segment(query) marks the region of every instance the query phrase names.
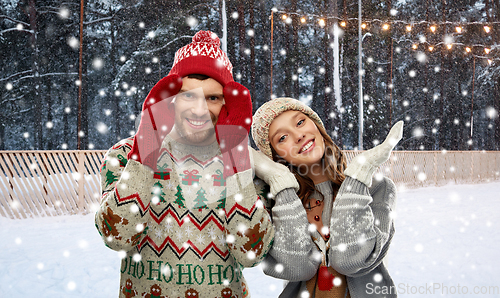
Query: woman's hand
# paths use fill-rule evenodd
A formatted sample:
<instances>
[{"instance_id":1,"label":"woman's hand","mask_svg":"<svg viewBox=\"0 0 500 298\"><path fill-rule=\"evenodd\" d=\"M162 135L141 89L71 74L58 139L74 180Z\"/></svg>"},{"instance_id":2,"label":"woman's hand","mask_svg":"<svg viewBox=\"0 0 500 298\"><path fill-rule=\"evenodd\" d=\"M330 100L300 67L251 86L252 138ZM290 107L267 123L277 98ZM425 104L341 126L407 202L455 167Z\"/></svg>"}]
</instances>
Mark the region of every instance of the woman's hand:
<instances>
[{"instance_id":1,"label":"woman's hand","mask_svg":"<svg viewBox=\"0 0 500 298\"><path fill-rule=\"evenodd\" d=\"M253 166L256 175L270 186L270 190L273 196L274 196L281 191L287 188L294 188L297 192L299 189L299 185L295 177L289 170L287 167L270 159L263 153L250 148L250 150L253 160Z\"/></svg>"},{"instance_id":2,"label":"woman's hand","mask_svg":"<svg viewBox=\"0 0 500 298\"><path fill-rule=\"evenodd\" d=\"M401 139L403 132L403 121L398 121L391 129L384 142L381 144L354 157L350 164L345 168L344 174L360 181L369 187L371 187L373 173L377 170L380 165L389 159L391 153L394 148Z\"/></svg>"}]
</instances>

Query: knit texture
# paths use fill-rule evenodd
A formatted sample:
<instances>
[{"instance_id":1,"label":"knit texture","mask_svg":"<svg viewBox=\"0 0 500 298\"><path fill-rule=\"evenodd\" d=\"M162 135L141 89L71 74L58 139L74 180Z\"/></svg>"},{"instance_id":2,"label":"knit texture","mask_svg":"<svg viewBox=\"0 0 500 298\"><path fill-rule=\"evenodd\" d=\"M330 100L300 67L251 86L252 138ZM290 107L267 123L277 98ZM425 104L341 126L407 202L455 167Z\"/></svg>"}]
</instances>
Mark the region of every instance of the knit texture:
<instances>
[{"instance_id":1,"label":"knit texture","mask_svg":"<svg viewBox=\"0 0 500 298\"><path fill-rule=\"evenodd\" d=\"M233 67L226 54L220 48L220 41L215 33L208 31L199 31L194 36L191 43L179 49L175 54L173 65L169 74L176 74L182 77L192 74L201 74L206 75L214 79L224 86L233 80L232 71Z\"/></svg>"},{"instance_id":2,"label":"knit texture","mask_svg":"<svg viewBox=\"0 0 500 298\"><path fill-rule=\"evenodd\" d=\"M395 231L391 212L395 209L396 189L394 183L389 179L373 180L371 189L367 187L364 183L347 176L341 186L333 207L330 229L331 235L329 257L330 266L347 277L351 297L397 297L397 292L383 293L367 295L367 285L378 286L388 289L394 289L395 285L384 264L383 260L387 253Z\"/></svg>"},{"instance_id":3,"label":"knit texture","mask_svg":"<svg viewBox=\"0 0 500 298\"><path fill-rule=\"evenodd\" d=\"M360 181L369 187L371 187L372 179L373 175L382 163L388 160L393 149L402 137L403 135L403 121L398 121L391 129L383 143L373 148L355 156L345 170L344 174Z\"/></svg>"},{"instance_id":4,"label":"knit texture","mask_svg":"<svg viewBox=\"0 0 500 298\"><path fill-rule=\"evenodd\" d=\"M121 266L120 297L184 297L250 297L247 285L242 274L242 268L256 265L264 258L271 246L274 236L274 230L267 212L259 198L251 179L251 171L246 171L224 180L222 176L223 167L217 142L205 147L190 146L178 143L167 136L163 142L158 165L159 171L154 173L138 162L125 159L133 141L128 139L111 148L106 155L101 172L101 185L103 193L101 207L96 214L96 225L106 245L115 251L124 251Z\"/></svg>"},{"instance_id":5,"label":"knit texture","mask_svg":"<svg viewBox=\"0 0 500 298\"><path fill-rule=\"evenodd\" d=\"M270 251L263 264L263 270L267 275L292 281L308 280L314 276L321 261L321 256L314 247L314 244L308 231L309 225L305 211L300 200L292 188L288 188L278 193L275 197L276 201L275 205L272 209L272 217L275 228L275 241Z\"/></svg>"},{"instance_id":6,"label":"knit texture","mask_svg":"<svg viewBox=\"0 0 500 298\"><path fill-rule=\"evenodd\" d=\"M272 155L271 146L269 140L269 128L273 120L281 114L289 110L294 110L302 112L311 118L316 124L318 126L324 127L323 123L317 114L309 107L303 103L293 98L276 98L265 103L256 111L254 116L251 130L252 132L252 136L258 148L268 157L272 159Z\"/></svg>"},{"instance_id":7,"label":"knit texture","mask_svg":"<svg viewBox=\"0 0 500 298\"><path fill-rule=\"evenodd\" d=\"M270 190L273 196L276 196L279 192L288 188L292 188L296 191L300 190L299 189L299 185L295 177L286 166L275 162L267 157L260 151L255 151L252 147L250 150L250 154L253 158L253 162L252 162L256 175L263 180L270 186Z\"/></svg>"},{"instance_id":8,"label":"knit texture","mask_svg":"<svg viewBox=\"0 0 500 298\"><path fill-rule=\"evenodd\" d=\"M389 248L394 232L393 220L390 213L395 204L395 189L393 181L386 178L380 181L374 180L373 187L369 189L362 183L347 176L334 200L333 188L330 181L316 185L316 192L312 195L318 199L324 199L322 218L332 221L326 223L330 228L330 239L326 242L315 228L311 232L299 233L309 226L304 209L295 192L289 189L281 192L276 196L276 205L272 208L273 220L276 231L274 244L265 260L264 273L288 281L280 297L285 298L302 296L303 291L312 292L311 284L317 280L321 263L328 266L328 271L337 279L336 283L340 286L347 281L348 295L353 298L368 297L396 297L395 291L389 294L368 293L368 284L390 288L395 286L383 262ZM337 297L345 293L342 287L332 288L333 292L315 292L316 297Z\"/></svg>"}]
</instances>

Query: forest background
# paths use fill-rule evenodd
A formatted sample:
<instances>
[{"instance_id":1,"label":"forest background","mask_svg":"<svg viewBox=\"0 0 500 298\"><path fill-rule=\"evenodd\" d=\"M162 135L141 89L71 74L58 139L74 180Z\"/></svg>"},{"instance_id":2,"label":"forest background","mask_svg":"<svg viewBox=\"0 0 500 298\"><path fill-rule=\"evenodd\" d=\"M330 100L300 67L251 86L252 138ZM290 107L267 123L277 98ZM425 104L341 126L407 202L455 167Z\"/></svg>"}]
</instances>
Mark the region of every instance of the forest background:
<instances>
[{"instance_id":1,"label":"forest background","mask_svg":"<svg viewBox=\"0 0 500 298\"><path fill-rule=\"evenodd\" d=\"M191 41L191 37L199 30L210 30L227 39L227 53L233 64L235 80L246 86L251 92L254 110L271 98L285 96L301 99L319 113L335 142L345 149L358 148L359 103L358 66L358 1L314 0L268 1L258 0L236 1L231 0L177 1L141 0L119 1L110 0L64 1L0 0L0 150L107 149L119 140L133 135L144 98L158 80L167 75L172 65L175 51ZM401 150L500 150L500 48L500 0L380 0L362 0L362 19L366 27L362 31L364 148L370 148L384 138L390 126L399 120L405 120L405 138L397 147ZM335 37L338 37L339 77L335 83L334 67ZM227 37L222 31L227 23Z\"/></svg>"}]
</instances>

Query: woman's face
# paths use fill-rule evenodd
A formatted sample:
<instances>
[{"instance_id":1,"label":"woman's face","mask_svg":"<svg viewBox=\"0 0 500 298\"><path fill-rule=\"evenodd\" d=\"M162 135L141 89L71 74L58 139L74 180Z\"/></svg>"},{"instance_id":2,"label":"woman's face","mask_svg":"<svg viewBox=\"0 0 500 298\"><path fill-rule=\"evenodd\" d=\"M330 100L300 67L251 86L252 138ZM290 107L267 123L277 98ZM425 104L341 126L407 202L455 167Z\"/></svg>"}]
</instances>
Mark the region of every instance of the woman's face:
<instances>
[{"instance_id":1,"label":"woman's face","mask_svg":"<svg viewBox=\"0 0 500 298\"><path fill-rule=\"evenodd\" d=\"M269 128L269 137L270 143L278 155L294 166L299 166L303 165L309 167L316 164L320 164L320 162L325 150L324 140L314 121L300 111L289 110L284 112L274 119Z\"/></svg>"}]
</instances>

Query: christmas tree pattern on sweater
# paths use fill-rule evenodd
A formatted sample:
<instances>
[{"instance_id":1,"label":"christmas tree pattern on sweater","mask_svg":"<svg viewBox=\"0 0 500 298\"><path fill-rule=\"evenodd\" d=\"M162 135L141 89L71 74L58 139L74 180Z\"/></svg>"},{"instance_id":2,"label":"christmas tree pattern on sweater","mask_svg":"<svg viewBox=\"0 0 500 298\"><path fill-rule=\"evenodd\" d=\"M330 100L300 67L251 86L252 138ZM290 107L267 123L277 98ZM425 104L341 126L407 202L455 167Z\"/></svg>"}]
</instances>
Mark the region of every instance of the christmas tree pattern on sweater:
<instances>
[{"instance_id":1,"label":"christmas tree pattern on sweater","mask_svg":"<svg viewBox=\"0 0 500 298\"><path fill-rule=\"evenodd\" d=\"M113 181L109 185L103 180L103 188L114 193L116 207L110 208L110 212L103 212L104 217L110 214L116 208L125 208L129 210L133 205L138 207L138 215L149 219L142 225L143 231L134 233L130 240L133 247L122 260L121 271L122 275L120 297L124 297L136 291L138 297L182 297L198 293L199 297L247 297L248 293L241 271L241 265L252 266L260 261L270 246L274 232L265 232L271 225L268 217L253 219L256 213L262 213L263 208L258 208L257 200L250 205L235 204L232 197L232 204L227 206L227 194L226 181L222 179L221 172L222 166L220 157L216 155L205 159L199 155L191 154L179 157L174 155L174 150L163 150L159 163L163 169L170 169L160 173L168 173L169 179L162 179L156 172L150 190L144 193L122 191L119 187L113 188L117 181ZM235 239L244 239L243 243L237 245L228 233L228 225L239 226L242 220L250 233L234 231ZM105 178L111 170L114 176L120 177L123 168L107 167L100 173ZM124 225L125 216L114 220L117 232ZM106 223L97 226L100 232L108 230ZM244 258L235 259L231 250L242 254ZM120 250L112 240L106 244L113 249ZM150 203L143 198L146 194L151 197ZM126 225L135 227L133 220ZM108 233L118 241L119 233L115 236ZM112 160L117 155L108 154ZM122 145L126 150L131 145ZM247 258L249 251L253 259ZM129 278L132 285L127 288Z\"/></svg>"}]
</instances>

